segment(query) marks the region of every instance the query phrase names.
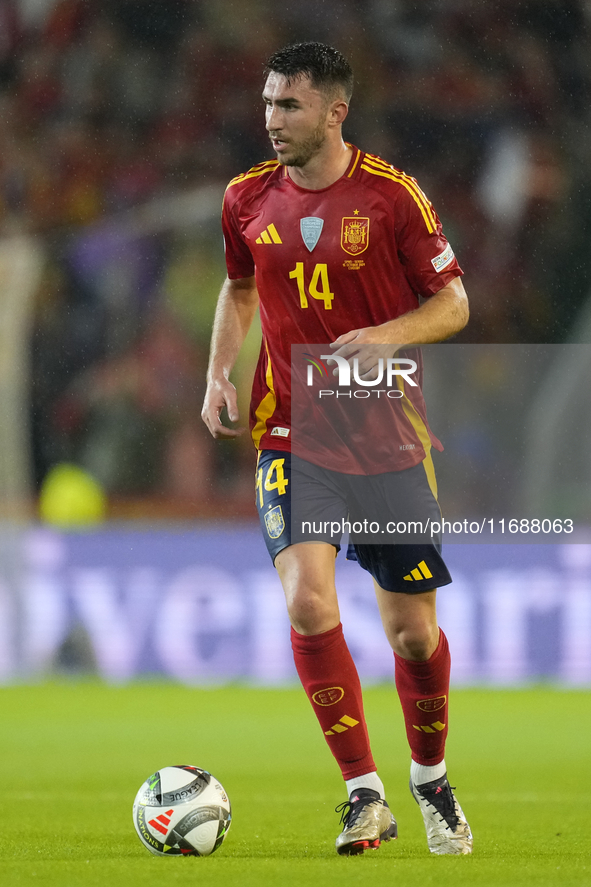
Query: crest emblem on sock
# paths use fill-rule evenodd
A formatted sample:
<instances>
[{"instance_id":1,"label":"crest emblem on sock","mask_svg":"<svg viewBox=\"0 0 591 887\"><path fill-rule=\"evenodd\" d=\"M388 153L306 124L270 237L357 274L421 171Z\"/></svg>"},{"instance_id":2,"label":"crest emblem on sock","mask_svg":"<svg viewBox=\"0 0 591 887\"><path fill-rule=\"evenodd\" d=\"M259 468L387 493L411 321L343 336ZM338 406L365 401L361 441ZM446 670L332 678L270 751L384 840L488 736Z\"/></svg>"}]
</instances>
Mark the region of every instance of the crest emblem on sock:
<instances>
[{"instance_id":1,"label":"crest emblem on sock","mask_svg":"<svg viewBox=\"0 0 591 887\"><path fill-rule=\"evenodd\" d=\"M317 691L313 694L312 698L315 703L322 706L330 706L339 702L345 695L343 688L334 686L336 687L331 687Z\"/></svg>"},{"instance_id":2,"label":"crest emblem on sock","mask_svg":"<svg viewBox=\"0 0 591 887\"><path fill-rule=\"evenodd\" d=\"M416 704L420 710L428 713L437 711L443 708L447 701L447 696L445 695L430 699L425 699L417 701Z\"/></svg>"}]
</instances>

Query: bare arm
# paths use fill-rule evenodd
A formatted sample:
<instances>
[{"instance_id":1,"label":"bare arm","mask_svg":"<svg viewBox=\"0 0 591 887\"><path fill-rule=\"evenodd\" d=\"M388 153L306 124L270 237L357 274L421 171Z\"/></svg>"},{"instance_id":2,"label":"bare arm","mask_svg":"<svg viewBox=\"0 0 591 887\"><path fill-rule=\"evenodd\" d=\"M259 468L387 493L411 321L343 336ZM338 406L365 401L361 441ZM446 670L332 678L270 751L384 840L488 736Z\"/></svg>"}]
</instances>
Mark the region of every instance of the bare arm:
<instances>
[{"instance_id":1,"label":"bare arm","mask_svg":"<svg viewBox=\"0 0 591 887\"><path fill-rule=\"evenodd\" d=\"M236 390L229 378L243 342L254 318L258 304L258 294L254 277L235 280L227 279L221 289L214 320L207 377L207 387L201 416L213 437L217 439L235 438L245 429L231 429L222 424L220 414L225 406L231 422L237 422L239 418Z\"/></svg>"},{"instance_id":2,"label":"bare arm","mask_svg":"<svg viewBox=\"0 0 591 887\"><path fill-rule=\"evenodd\" d=\"M446 286L427 300L417 309L378 326L349 331L338 338L331 345L335 353L351 359L358 351L360 346L374 345L378 346L397 345L429 344L445 340L461 330L467 324L469 315L468 300L461 279L457 277ZM377 365L377 356L384 356L383 346L376 354L375 364L370 361L371 349L364 348L363 354L364 360L360 362L360 370L365 373L374 365Z\"/></svg>"}]
</instances>

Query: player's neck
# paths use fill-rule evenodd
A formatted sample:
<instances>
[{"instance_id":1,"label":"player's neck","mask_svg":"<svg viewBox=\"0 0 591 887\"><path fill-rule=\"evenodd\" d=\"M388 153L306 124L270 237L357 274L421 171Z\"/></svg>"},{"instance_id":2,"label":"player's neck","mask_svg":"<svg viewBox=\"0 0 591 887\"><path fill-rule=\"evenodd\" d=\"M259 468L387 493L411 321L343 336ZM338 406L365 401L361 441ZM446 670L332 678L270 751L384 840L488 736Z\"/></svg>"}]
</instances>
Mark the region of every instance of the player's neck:
<instances>
[{"instance_id":1,"label":"player's neck","mask_svg":"<svg viewBox=\"0 0 591 887\"><path fill-rule=\"evenodd\" d=\"M333 146L328 146L326 150L318 153L304 167L288 167L288 173L293 182L303 188L314 190L319 190L330 186L345 174L350 162L352 149L341 140Z\"/></svg>"}]
</instances>

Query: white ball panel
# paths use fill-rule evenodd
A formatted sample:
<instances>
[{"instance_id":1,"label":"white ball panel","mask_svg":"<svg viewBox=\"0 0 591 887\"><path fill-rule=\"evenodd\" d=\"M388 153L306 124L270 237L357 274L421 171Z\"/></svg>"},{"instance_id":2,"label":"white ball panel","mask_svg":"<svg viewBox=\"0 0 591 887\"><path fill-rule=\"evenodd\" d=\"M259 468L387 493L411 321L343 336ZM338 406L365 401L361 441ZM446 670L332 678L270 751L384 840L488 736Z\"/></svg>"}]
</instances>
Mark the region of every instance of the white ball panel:
<instances>
[{"instance_id":1,"label":"white ball panel","mask_svg":"<svg viewBox=\"0 0 591 887\"><path fill-rule=\"evenodd\" d=\"M161 791L164 793L177 791L182 788L193 783L199 774L195 772L187 771L174 766L172 767L166 767L159 771L160 773Z\"/></svg>"},{"instance_id":2,"label":"white ball panel","mask_svg":"<svg viewBox=\"0 0 591 887\"><path fill-rule=\"evenodd\" d=\"M219 824L219 820L213 820L201 824L186 834L185 839L203 856L209 855L214 848L217 836Z\"/></svg>"}]
</instances>

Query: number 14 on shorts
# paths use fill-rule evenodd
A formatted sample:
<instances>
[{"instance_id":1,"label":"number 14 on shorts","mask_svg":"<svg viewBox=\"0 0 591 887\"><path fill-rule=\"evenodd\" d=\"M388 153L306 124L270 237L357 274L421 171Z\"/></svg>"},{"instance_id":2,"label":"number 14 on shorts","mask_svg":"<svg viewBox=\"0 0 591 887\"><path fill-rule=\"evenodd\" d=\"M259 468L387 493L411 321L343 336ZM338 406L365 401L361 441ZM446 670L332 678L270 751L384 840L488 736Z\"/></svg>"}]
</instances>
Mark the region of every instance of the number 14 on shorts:
<instances>
[{"instance_id":1,"label":"number 14 on shorts","mask_svg":"<svg viewBox=\"0 0 591 887\"><path fill-rule=\"evenodd\" d=\"M279 495L284 495L289 481L284 474L284 467L285 459L281 458L272 460L267 472L263 483L263 467L257 470L255 490L255 495L258 494L260 507L264 507L264 501L263 488L270 493L276 489Z\"/></svg>"}]
</instances>

